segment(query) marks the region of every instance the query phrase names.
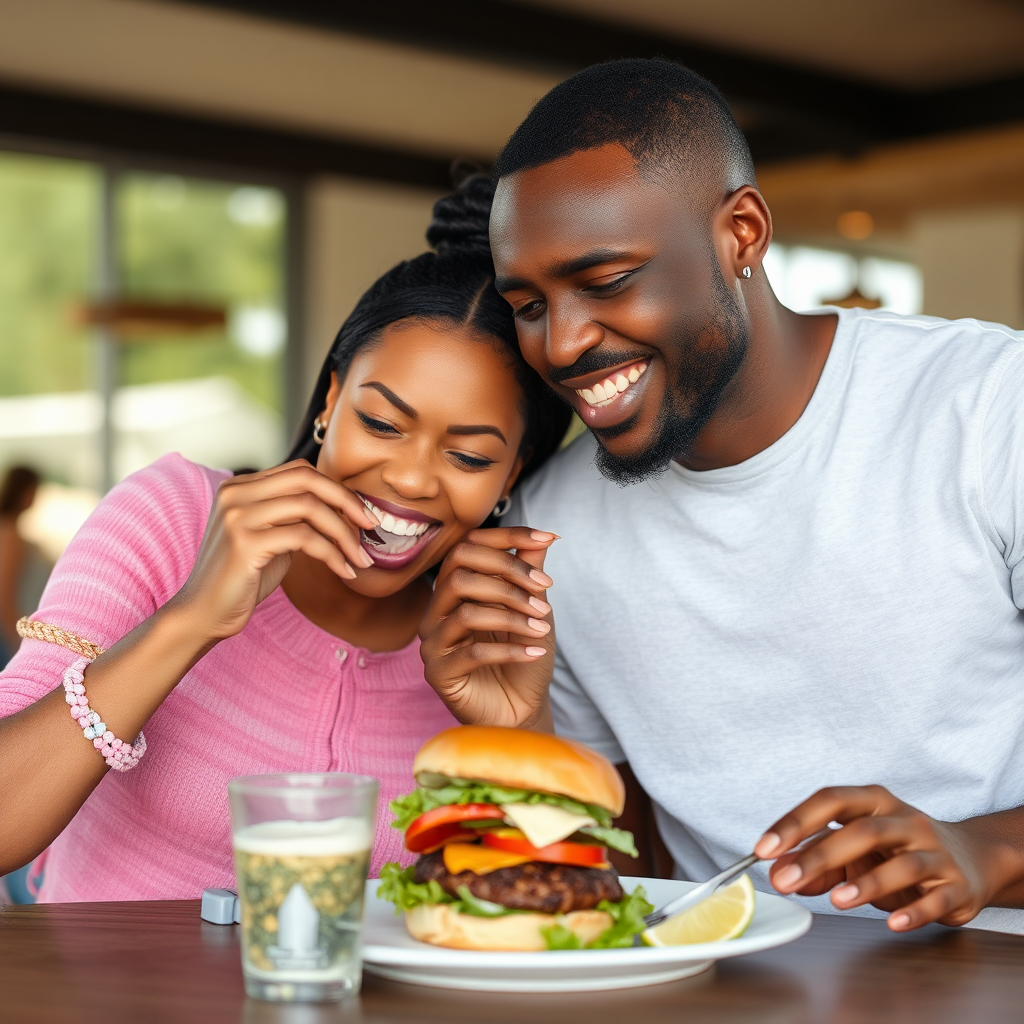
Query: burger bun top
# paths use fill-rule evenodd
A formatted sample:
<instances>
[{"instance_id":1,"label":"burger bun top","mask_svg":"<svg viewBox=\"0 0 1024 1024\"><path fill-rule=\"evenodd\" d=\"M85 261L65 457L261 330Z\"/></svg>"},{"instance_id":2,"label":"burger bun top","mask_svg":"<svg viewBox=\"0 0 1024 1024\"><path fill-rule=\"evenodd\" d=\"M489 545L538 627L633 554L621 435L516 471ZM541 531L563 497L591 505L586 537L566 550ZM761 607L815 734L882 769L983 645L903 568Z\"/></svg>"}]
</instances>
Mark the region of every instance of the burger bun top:
<instances>
[{"instance_id":1,"label":"burger bun top","mask_svg":"<svg viewBox=\"0 0 1024 1024\"><path fill-rule=\"evenodd\" d=\"M621 776L608 759L581 743L551 734L511 728L487 726L459 726L439 733L422 747L414 760L413 773L418 780L425 774L492 783L506 787L551 793L604 808L614 816L620 815L624 809L625 792Z\"/></svg>"}]
</instances>

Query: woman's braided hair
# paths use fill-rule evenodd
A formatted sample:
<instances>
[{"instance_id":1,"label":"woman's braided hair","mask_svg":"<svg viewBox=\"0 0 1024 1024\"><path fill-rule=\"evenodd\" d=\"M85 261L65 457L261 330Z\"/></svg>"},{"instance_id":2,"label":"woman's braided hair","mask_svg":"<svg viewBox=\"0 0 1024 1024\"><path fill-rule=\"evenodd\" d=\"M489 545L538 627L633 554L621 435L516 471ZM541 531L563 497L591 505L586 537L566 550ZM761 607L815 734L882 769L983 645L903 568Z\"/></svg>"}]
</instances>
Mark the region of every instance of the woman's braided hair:
<instances>
[{"instance_id":1,"label":"woman's braided hair","mask_svg":"<svg viewBox=\"0 0 1024 1024\"><path fill-rule=\"evenodd\" d=\"M317 448L312 438L314 420L324 408L332 371L343 379L357 351L377 341L388 326L401 321L418 320L472 330L483 342L494 344L505 354L522 393L522 410L526 425L521 451L526 459L519 481L525 479L556 451L567 430L571 414L569 408L551 392L521 357L511 309L494 288L494 272L488 240L488 223L494 187L488 175L477 173L468 175L453 193L436 201L426 237L433 250L398 264L377 280L360 299L341 328L324 363L289 458L305 458L315 464Z\"/></svg>"}]
</instances>

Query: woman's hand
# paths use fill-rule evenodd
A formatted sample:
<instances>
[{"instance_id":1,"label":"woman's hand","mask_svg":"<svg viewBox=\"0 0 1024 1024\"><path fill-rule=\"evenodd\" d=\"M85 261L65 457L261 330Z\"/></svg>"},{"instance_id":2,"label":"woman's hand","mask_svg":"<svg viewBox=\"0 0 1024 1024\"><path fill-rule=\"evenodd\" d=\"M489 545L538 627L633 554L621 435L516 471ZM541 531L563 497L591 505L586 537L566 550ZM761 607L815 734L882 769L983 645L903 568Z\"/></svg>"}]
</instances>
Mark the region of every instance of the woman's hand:
<instances>
[{"instance_id":1,"label":"woman's hand","mask_svg":"<svg viewBox=\"0 0 1024 1024\"><path fill-rule=\"evenodd\" d=\"M546 551L557 536L521 527L475 530L444 559L420 632L426 678L460 723L552 729L548 692L554 661L554 634L551 608L543 598L552 581L542 570Z\"/></svg>"},{"instance_id":2,"label":"woman's hand","mask_svg":"<svg viewBox=\"0 0 1024 1024\"><path fill-rule=\"evenodd\" d=\"M831 902L841 911L868 904L889 912L889 928L902 932L933 922L962 926L987 905L1000 886L992 882L994 858L986 854L984 819L970 819L956 823L942 822L902 801L881 786L823 788L775 823L756 845L755 852L763 858L777 858L769 874L779 892L813 896L831 891ZM834 820L844 826L792 853L787 852Z\"/></svg>"},{"instance_id":3,"label":"woman's hand","mask_svg":"<svg viewBox=\"0 0 1024 1024\"><path fill-rule=\"evenodd\" d=\"M219 487L209 517L203 542L190 576L172 603L177 608L187 608L210 643L240 633L257 605L279 586L290 565L294 553L300 551L322 562L344 579L356 576L351 564L368 569L373 560L360 546L358 527L372 528L380 524L356 494L312 467L303 459L277 467L227 480Z\"/></svg>"}]
</instances>

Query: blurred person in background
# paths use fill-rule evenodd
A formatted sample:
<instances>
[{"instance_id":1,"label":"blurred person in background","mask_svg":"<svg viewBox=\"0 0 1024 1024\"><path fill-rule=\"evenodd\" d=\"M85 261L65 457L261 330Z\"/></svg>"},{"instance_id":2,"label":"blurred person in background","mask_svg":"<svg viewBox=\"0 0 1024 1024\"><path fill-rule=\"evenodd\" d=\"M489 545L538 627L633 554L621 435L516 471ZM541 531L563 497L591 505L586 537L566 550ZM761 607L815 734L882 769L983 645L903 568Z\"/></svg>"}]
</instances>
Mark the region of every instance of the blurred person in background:
<instances>
[{"instance_id":1,"label":"blurred person in background","mask_svg":"<svg viewBox=\"0 0 1024 1024\"><path fill-rule=\"evenodd\" d=\"M225 784L235 776L281 772L357 771L380 779L382 807L411 786L413 757L423 742L455 721L424 678L417 631L432 591L429 570L473 530L508 508L513 487L548 460L566 432L570 413L520 357L511 311L495 290L486 228L494 188L479 174L438 203L426 238L435 249L388 271L361 298L328 353L288 463L238 477L169 455L120 483L108 494L64 552L0 687L0 870L10 871L47 851L40 898L42 902L196 898L204 887L232 887L235 879ZM527 540L536 574L516 612L515 627L540 638L550 632L540 562L554 535L539 534ZM371 871L387 860L410 858L384 812L378 816Z\"/></svg>"},{"instance_id":2,"label":"blurred person in background","mask_svg":"<svg viewBox=\"0 0 1024 1024\"><path fill-rule=\"evenodd\" d=\"M15 626L20 617L28 614L38 606L50 569L36 545L26 540L19 531L19 518L34 504L40 480L39 472L30 467L16 464L7 470L0 485L0 666L5 665L20 642ZM0 879L0 904L7 902L23 903L32 901L33 895L26 885L27 867Z\"/></svg>"},{"instance_id":3,"label":"blurred person in background","mask_svg":"<svg viewBox=\"0 0 1024 1024\"><path fill-rule=\"evenodd\" d=\"M0 666L5 665L20 643L15 627L19 618L29 614L37 608L51 568L35 544L25 539L19 529L19 519L34 503L40 481L40 474L30 466L16 465L7 470L0 485Z\"/></svg>"}]
</instances>

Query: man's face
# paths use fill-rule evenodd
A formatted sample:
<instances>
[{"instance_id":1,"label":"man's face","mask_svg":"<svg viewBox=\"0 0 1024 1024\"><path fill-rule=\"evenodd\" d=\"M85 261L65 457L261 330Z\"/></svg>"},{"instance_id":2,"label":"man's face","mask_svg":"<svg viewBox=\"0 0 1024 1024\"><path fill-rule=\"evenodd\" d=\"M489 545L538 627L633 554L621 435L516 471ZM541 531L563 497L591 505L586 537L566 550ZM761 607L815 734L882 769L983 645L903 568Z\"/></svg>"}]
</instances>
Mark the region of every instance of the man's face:
<instances>
[{"instance_id":1,"label":"man's face","mask_svg":"<svg viewBox=\"0 0 1024 1024\"><path fill-rule=\"evenodd\" d=\"M746 326L738 303L725 284L712 241L710 214L687 194L684 179L641 177L629 152L615 144L584 151L500 180L491 217L490 235L499 289L515 310L519 341L525 359L577 412L599 440L598 466L605 475L621 483L636 482L662 470L671 460L684 457L719 404L722 394L742 362L747 346Z\"/></svg>"}]
</instances>

